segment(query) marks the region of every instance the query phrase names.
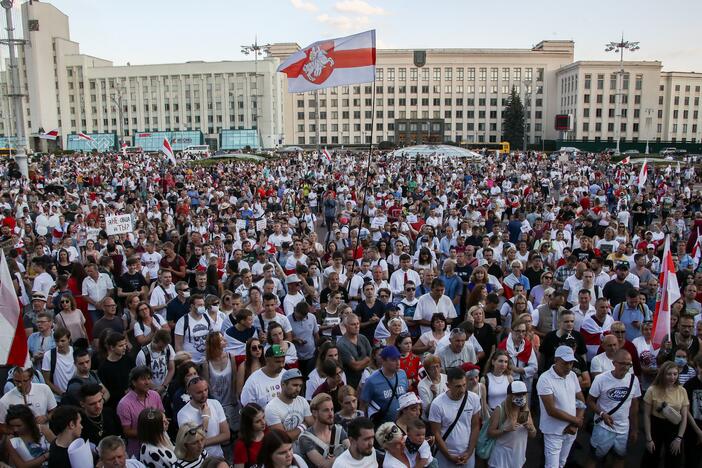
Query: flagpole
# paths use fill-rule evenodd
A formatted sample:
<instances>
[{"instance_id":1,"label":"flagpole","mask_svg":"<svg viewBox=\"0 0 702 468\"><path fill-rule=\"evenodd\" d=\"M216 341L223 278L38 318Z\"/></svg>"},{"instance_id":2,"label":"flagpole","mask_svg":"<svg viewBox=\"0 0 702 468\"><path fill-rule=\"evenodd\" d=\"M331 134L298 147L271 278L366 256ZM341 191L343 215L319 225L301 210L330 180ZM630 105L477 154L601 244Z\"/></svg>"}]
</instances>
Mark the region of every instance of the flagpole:
<instances>
[{"instance_id":1,"label":"flagpole","mask_svg":"<svg viewBox=\"0 0 702 468\"><path fill-rule=\"evenodd\" d=\"M315 123L316 145L317 157L321 156L320 149L320 139L319 116L320 112L319 99L318 94L319 90L317 89L315 92Z\"/></svg>"},{"instance_id":2,"label":"flagpole","mask_svg":"<svg viewBox=\"0 0 702 468\"><path fill-rule=\"evenodd\" d=\"M356 249L360 246L360 236L363 224L364 216L364 212L367 196L369 183L371 159L375 124L375 109L376 101L375 97L376 93L375 79L372 84L372 105L371 128L366 169L365 184L361 209L359 213L360 217L357 236ZM353 253L355 261L355 250ZM350 289L350 282L349 287Z\"/></svg>"}]
</instances>

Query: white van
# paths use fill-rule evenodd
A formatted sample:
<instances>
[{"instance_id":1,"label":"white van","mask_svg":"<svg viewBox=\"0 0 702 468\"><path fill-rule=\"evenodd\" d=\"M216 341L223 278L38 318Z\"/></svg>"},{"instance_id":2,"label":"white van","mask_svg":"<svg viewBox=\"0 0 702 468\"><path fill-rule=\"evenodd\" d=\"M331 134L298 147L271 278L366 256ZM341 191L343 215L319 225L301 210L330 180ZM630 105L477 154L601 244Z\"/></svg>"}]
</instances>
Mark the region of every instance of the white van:
<instances>
[{"instance_id":1,"label":"white van","mask_svg":"<svg viewBox=\"0 0 702 468\"><path fill-rule=\"evenodd\" d=\"M209 157L209 145L195 145L187 147L183 150L183 156L195 155L205 157Z\"/></svg>"}]
</instances>

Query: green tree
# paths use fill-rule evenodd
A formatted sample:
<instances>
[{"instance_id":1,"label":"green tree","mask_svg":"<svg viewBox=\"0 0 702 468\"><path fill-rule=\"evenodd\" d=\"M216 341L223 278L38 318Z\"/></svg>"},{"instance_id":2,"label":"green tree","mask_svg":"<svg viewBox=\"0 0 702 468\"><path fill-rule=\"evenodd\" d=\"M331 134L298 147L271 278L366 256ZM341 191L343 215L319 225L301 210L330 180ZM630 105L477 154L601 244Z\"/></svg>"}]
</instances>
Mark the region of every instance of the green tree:
<instances>
[{"instance_id":1,"label":"green tree","mask_svg":"<svg viewBox=\"0 0 702 468\"><path fill-rule=\"evenodd\" d=\"M524 136L524 108L519 95L513 86L507 104L503 112L502 133L502 141L506 141L510 143L510 147L517 150L522 148Z\"/></svg>"}]
</instances>

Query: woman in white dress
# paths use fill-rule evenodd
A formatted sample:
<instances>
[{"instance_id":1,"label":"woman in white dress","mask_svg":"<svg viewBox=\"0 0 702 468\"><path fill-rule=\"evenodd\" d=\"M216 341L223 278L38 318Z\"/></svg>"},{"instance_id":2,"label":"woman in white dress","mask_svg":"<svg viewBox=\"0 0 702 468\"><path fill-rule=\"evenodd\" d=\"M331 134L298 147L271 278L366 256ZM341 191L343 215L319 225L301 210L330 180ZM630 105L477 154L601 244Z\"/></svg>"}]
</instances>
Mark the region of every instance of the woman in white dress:
<instances>
[{"instance_id":1,"label":"woman in white dress","mask_svg":"<svg viewBox=\"0 0 702 468\"><path fill-rule=\"evenodd\" d=\"M504 402L495 408L490 419L488 431L488 436L496 440L487 465L491 468L523 468L526 458L527 438L536 436L536 429L532 420L528 405L527 388L523 381L514 381L509 385L507 397Z\"/></svg>"}]
</instances>

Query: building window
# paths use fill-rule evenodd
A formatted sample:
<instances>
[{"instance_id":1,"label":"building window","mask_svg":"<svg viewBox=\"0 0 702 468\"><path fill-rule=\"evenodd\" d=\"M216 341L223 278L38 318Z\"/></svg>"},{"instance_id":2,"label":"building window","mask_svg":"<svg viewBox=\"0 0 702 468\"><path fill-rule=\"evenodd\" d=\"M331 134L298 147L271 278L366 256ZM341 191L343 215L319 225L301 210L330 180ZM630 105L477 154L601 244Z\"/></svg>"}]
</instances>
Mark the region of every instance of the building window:
<instances>
[{"instance_id":1,"label":"building window","mask_svg":"<svg viewBox=\"0 0 702 468\"><path fill-rule=\"evenodd\" d=\"M468 68L468 73L467 80L470 81L475 81L475 68Z\"/></svg>"},{"instance_id":2,"label":"building window","mask_svg":"<svg viewBox=\"0 0 702 468\"><path fill-rule=\"evenodd\" d=\"M480 68L479 71L479 81L486 81L487 79L487 68Z\"/></svg>"},{"instance_id":3,"label":"building window","mask_svg":"<svg viewBox=\"0 0 702 468\"><path fill-rule=\"evenodd\" d=\"M446 66L444 70L445 80L450 81L452 80L452 68Z\"/></svg>"},{"instance_id":4,"label":"building window","mask_svg":"<svg viewBox=\"0 0 702 468\"><path fill-rule=\"evenodd\" d=\"M406 81L406 69L404 68L400 68L399 71L399 81ZM415 76L415 80L416 82L416 69L413 69L415 72L414 71Z\"/></svg>"},{"instance_id":5,"label":"building window","mask_svg":"<svg viewBox=\"0 0 702 468\"><path fill-rule=\"evenodd\" d=\"M585 75L584 84L584 89L589 90L591 89L591 75L587 74Z\"/></svg>"},{"instance_id":6,"label":"building window","mask_svg":"<svg viewBox=\"0 0 702 468\"><path fill-rule=\"evenodd\" d=\"M461 67L457 69L457 80L462 81L464 80L464 69Z\"/></svg>"},{"instance_id":7,"label":"building window","mask_svg":"<svg viewBox=\"0 0 702 468\"><path fill-rule=\"evenodd\" d=\"M508 67L506 67L502 69L502 80L505 81L509 81L510 72L510 68Z\"/></svg>"}]
</instances>

